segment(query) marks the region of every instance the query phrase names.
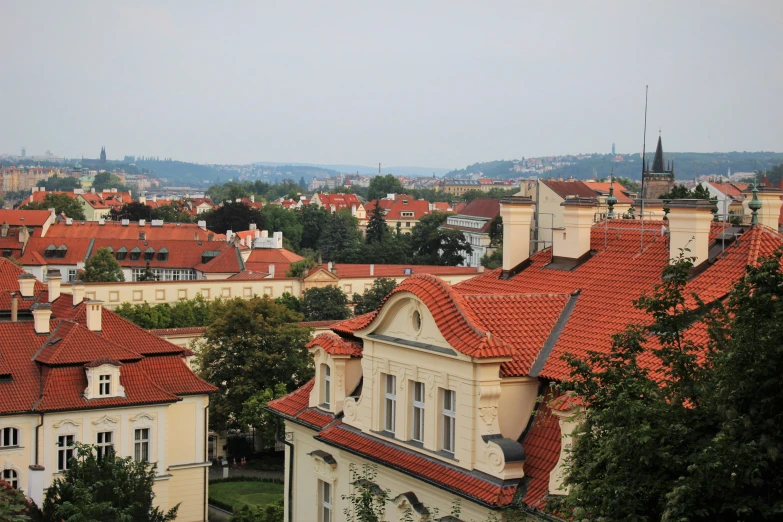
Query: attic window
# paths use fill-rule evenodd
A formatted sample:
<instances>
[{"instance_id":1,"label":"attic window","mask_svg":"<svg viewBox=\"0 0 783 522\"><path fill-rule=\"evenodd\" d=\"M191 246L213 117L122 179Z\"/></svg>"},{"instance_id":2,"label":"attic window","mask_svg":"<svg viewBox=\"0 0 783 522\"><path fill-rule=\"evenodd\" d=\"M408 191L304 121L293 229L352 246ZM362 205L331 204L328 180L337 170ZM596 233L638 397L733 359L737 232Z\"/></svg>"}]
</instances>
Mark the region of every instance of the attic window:
<instances>
[{"instance_id":1,"label":"attic window","mask_svg":"<svg viewBox=\"0 0 783 522\"><path fill-rule=\"evenodd\" d=\"M57 248L54 244L50 244L50 245L46 247L44 254L45 259L46 258L53 258L56 256L56 252Z\"/></svg>"},{"instance_id":2,"label":"attic window","mask_svg":"<svg viewBox=\"0 0 783 522\"><path fill-rule=\"evenodd\" d=\"M110 247L105 247L107 251L108 250L111 254L112 253L114 252L113 248L109 246Z\"/></svg>"},{"instance_id":3,"label":"attic window","mask_svg":"<svg viewBox=\"0 0 783 522\"><path fill-rule=\"evenodd\" d=\"M138 261L141 255L141 249L138 247L134 247L130 252L130 260L132 261Z\"/></svg>"},{"instance_id":4,"label":"attic window","mask_svg":"<svg viewBox=\"0 0 783 522\"><path fill-rule=\"evenodd\" d=\"M168 250L164 247L158 251L157 258L158 261L167 261L168 259Z\"/></svg>"},{"instance_id":5,"label":"attic window","mask_svg":"<svg viewBox=\"0 0 783 522\"><path fill-rule=\"evenodd\" d=\"M55 257L60 259L64 258L68 250L66 245L61 245L61 246L57 248Z\"/></svg>"},{"instance_id":6,"label":"attic window","mask_svg":"<svg viewBox=\"0 0 783 522\"><path fill-rule=\"evenodd\" d=\"M202 263L207 263L219 255L219 252L215 251L205 251L202 255Z\"/></svg>"},{"instance_id":7,"label":"attic window","mask_svg":"<svg viewBox=\"0 0 783 522\"><path fill-rule=\"evenodd\" d=\"M116 254L116 258L118 261L122 261L126 259L127 255L127 251L126 247L122 247L118 249Z\"/></svg>"},{"instance_id":8,"label":"attic window","mask_svg":"<svg viewBox=\"0 0 783 522\"><path fill-rule=\"evenodd\" d=\"M146 261L150 261L154 259L155 250L151 247L149 247L144 253L144 260Z\"/></svg>"},{"instance_id":9,"label":"attic window","mask_svg":"<svg viewBox=\"0 0 783 522\"><path fill-rule=\"evenodd\" d=\"M99 396L107 396L111 395L111 374L103 374L99 376Z\"/></svg>"}]
</instances>

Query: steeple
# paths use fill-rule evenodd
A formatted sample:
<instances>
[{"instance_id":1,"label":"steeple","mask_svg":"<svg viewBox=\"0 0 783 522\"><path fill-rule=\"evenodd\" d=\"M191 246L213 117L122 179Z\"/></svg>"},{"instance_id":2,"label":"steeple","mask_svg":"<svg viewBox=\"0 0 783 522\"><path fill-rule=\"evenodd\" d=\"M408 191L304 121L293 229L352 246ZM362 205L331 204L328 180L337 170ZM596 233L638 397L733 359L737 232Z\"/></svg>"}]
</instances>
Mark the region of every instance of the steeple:
<instances>
[{"instance_id":1,"label":"steeple","mask_svg":"<svg viewBox=\"0 0 783 522\"><path fill-rule=\"evenodd\" d=\"M100 161L101 163L105 163L106 161L106 157L105 146L102 146L100 156Z\"/></svg>"},{"instance_id":2,"label":"steeple","mask_svg":"<svg viewBox=\"0 0 783 522\"><path fill-rule=\"evenodd\" d=\"M664 160L661 136L659 135L656 151L653 162L652 171L650 172L657 173L665 173L666 171L664 167Z\"/></svg>"}]
</instances>

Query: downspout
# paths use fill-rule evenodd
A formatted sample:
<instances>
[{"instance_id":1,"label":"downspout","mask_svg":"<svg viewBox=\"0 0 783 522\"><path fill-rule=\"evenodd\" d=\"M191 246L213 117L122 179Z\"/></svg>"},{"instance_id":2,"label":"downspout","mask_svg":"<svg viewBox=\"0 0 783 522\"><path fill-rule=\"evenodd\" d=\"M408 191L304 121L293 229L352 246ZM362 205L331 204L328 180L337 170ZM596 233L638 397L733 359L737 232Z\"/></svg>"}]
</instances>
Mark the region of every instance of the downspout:
<instances>
[{"instance_id":1,"label":"downspout","mask_svg":"<svg viewBox=\"0 0 783 522\"><path fill-rule=\"evenodd\" d=\"M293 491L294 459L294 446L291 442L286 441L284 436L284 439L282 440L283 444L289 447L289 466L288 489L288 515L287 522L293 522Z\"/></svg>"},{"instance_id":2,"label":"downspout","mask_svg":"<svg viewBox=\"0 0 783 522\"><path fill-rule=\"evenodd\" d=\"M204 430L205 434L204 445L204 458L203 462L207 462L209 438L208 431L208 415L209 401L207 401L207 405L204 409ZM208 521L208 479L209 467L204 467L204 521Z\"/></svg>"},{"instance_id":3,"label":"downspout","mask_svg":"<svg viewBox=\"0 0 783 522\"><path fill-rule=\"evenodd\" d=\"M37 466L39 465L39 430L43 424L44 413L40 413L40 421L35 430L35 458L34 465Z\"/></svg>"}]
</instances>

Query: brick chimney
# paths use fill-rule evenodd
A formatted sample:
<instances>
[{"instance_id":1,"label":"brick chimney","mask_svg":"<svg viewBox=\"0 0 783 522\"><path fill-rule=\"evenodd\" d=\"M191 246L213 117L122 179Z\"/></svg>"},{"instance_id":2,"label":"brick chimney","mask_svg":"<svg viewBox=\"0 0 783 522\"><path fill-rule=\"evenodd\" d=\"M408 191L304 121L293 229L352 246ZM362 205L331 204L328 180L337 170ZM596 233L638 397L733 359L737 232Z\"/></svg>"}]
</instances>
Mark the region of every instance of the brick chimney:
<instances>
[{"instance_id":1,"label":"brick chimney","mask_svg":"<svg viewBox=\"0 0 783 522\"><path fill-rule=\"evenodd\" d=\"M72 284L72 290L73 306L80 304L84 299L85 292L85 288L83 282L79 280L75 280Z\"/></svg>"},{"instance_id":2,"label":"brick chimney","mask_svg":"<svg viewBox=\"0 0 783 522\"><path fill-rule=\"evenodd\" d=\"M85 302L87 308L86 319L86 325L89 330L96 332L100 332L102 329L102 309L103 301L97 300L89 300Z\"/></svg>"},{"instance_id":3,"label":"brick chimney","mask_svg":"<svg viewBox=\"0 0 783 522\"><path fill-rule=\"evenodd\" d=\"M18 281L21 295L23 298L34 297L34 290L36 279L34 275L27 273L18 275Z\"/></svg>"},{"instance_id":4,"label":"brick chimney","mask_svg":"<svg viewBox=\"0 0 783 522\"><path fill-rule=\"evenodd\" d=\"M712 210L716 206L708 200L682 199L670 201L669 206L670 211L668 215L669 233L669 252L670 260L676 259L680 254L681 249L687 248L690 252L684 252L685 257L695 257L693 262L695 267L708 260L710 224L713 220Z\"/></svg>"},{"instance_id":5,"label":"brick chimney","mask_svg":"<svg viewBox=\"0 0 783 522\"><path fill-rule=\"evenodd\" d=\"M529 259L530 251L530 228L534 211L533 202L531 197L511 196L500 199L500 213L503 223L503 261L501 278L513 277L517 272L524 268L523 264Z\"/></svg>"},{"instance_id":6,"label":"brick chimney","mask_svg":"<svg viewBox=\"0 0 783 522\"><path fill-rule=\"evenodd\" d=\"M562 202L563 212L563 221L564 225L562 229L554 229L552 234L553 240L553 262L569 260L568 261L579 260L590 252L591 238L591 229L594 223L594 218L599 203L596 198L570 198Z\"/></svg>"},{"instance_id":7,"label":"brick chimney","mask_svg":"<svg viewBox=\"0 0 783 522\"><path fill-rule=\"evenodd\" d=\"M34 320L34 329L36 334L49 334L50 332L49 324L52 311L50 303L36 303L31 308Z\"/></svg>"},{"instance_id":8,"label":"brick chimney","mask_svg":"<svg viewBox=\"0 0 783 522\"><path fill-rule=\"evenodd\" d=\"M47 273L47 280L48 288L49 302L53 302L60 297L61 292L60 288L61 282L61 271L54 269L50 269Z\"/></svg>"}]
</instances>

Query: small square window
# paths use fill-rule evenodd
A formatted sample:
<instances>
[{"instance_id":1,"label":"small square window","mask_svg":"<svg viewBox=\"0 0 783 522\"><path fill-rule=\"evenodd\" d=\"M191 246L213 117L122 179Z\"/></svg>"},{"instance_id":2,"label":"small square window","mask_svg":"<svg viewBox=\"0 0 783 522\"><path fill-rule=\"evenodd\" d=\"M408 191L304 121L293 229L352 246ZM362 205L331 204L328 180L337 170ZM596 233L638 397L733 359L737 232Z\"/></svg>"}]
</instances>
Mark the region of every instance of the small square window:
<instances>
[{"instance_id":1,"label":"small square window","mask_svg":"<svg viewBox=\"0 0 783 522\"><path fill-rule=\"evenodd\" d=\"M103 374L99 376L99 396L107 396L111 395L111 375Z\"/></svg>"}]
</instances>

